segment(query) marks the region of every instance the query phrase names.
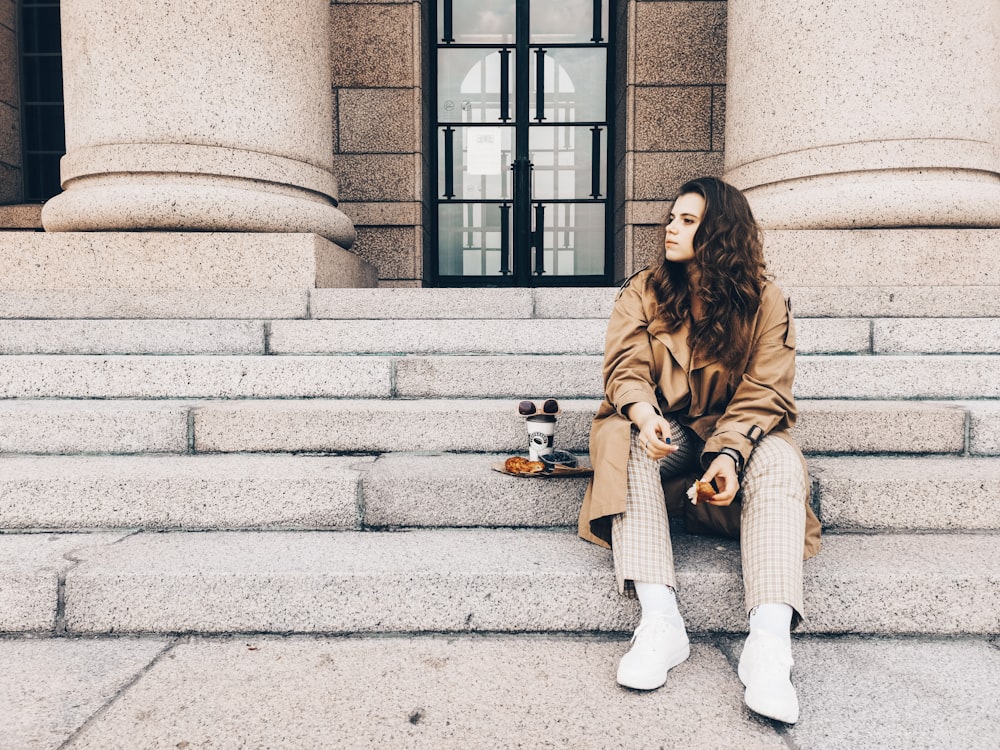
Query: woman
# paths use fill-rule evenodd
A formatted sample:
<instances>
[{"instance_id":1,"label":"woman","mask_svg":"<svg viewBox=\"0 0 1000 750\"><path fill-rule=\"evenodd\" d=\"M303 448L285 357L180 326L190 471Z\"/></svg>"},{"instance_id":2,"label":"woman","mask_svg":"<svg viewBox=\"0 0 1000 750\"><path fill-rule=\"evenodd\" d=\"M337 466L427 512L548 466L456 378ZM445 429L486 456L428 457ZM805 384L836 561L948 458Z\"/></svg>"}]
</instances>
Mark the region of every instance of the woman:
<instances>
[{"instance_id":1,"label":"woman","mask_svg":"<svg viewBox=\"0 0 1000 750\"><path fill-rule=\"evenodd\" d=\"M688 640L678 608L667 511L685 516L688 530L740 537L749 632L738 668L748 708L769 717L793 724L798 719L798 700L789 678L792 664L790 632L802 614L802 561L819 551L819 524L808 505L809 482L804 461L788 432L797 417L792 390L795 359L795 334L791 313L780 290L765 278L761 232L742 193L718 179L706 177L683 184L665 225L664 261L629 278L619 293L607 331L604 372L606 398L595 418L589 440L594 473L581 510L579 532L583 538L612 548L619 592L639 599L642 615L629 652L620 660L617 682L635 689L655 689L665 682L668 670L688 658ZM712 500L693 507L684 496L684 488L697 478L716 485Z\"/></svg>"}]
</instances>

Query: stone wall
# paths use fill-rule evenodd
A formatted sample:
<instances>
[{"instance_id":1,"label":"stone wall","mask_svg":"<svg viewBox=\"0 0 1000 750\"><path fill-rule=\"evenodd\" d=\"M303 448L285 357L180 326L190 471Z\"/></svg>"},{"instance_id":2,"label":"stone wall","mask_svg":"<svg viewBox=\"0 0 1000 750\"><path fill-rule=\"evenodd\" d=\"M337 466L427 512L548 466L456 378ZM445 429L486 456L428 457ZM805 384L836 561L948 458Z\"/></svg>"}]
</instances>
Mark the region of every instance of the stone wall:
<instances>
[{"instance_id":1,"label":"stone wall","mask_svg":"<svg viewBox=\"0 0 1000 750\"><path fill-rule=\"evenodd\" d=\"M628 0L619 4L617 93L619 98L616 162L618 201L616 216L616 276L632 273L660 258L659 224L681 184L692 177L723 174L723 138L726 86L726 1L709 2Z\"/></svg>"},{"instance_id":2,"label":"stone wall","mask_svg":"<svg viewBox=\"0 0 1000 750\"><path fill-rule=\"evenodd\" d=\"M0 204L18 203L22 198L20 122L19 103L18 51L16 29L17 9L16 0L0 0Z\"/></svg>"},{"instance_id":3,"label":"stone wall","mask_svg":"<svg viewBox=\"0 0 1000 750\"><path fill-rule=\"evenodd\" d=\"M422 6L421 2L331 2L332 61L334 96L334 173L339 178L341 208L354 222L358 233L354 251L378 268L382 286L417 286L422 276L423 218L425 159L422 144Z\"/></svg>"}]
</instances>

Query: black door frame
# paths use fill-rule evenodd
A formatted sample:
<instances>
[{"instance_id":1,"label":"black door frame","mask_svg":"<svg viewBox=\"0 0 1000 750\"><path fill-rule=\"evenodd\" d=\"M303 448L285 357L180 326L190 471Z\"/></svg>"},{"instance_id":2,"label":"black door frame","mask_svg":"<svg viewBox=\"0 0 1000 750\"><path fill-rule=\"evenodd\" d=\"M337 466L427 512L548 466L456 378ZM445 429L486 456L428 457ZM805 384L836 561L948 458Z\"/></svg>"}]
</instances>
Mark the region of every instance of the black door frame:
<instances>
[{"instance_id":1,"label":"black door frame","mask_svg":"<svg viewBox=\"0 0 1000 750\"><path fill-rule=\"evenodd\" d=\"M428 76L430 95L424 104L428 109L431 132L425 142L431 154L429 182L431 195L428 224L431 247L425 247L425 283L431 286L464 287L607 286L613 281L615 171L614 167L615 119L613 83L615 79L615 0L593 0L595 15L593 46L606 49L605 121L599 124L607 134L606 155L606 191L603 199L591 201L605 205L604 254L604 273L599 275L546 275L536 272L541 268L544 218L544 204L587 203L578 199L532 199L530 194L531 172L528 137L532 103L529 99L530 69L529 54L547 49L580 48L579 44L529 45L529 0L516 0L516 31L514 44L449 44L450 28L447 17L443 21L444 39L438 37L438 0L427 0L430 32ZM439 160L438 132L445 128L446 146L450 145L449 124L438 121L438 47L461 49L485 49L501 51L505 59L510 50L516 53L515 77L514 158L512 165L514 192L513 200L497 200L504 215L509 211L513 213L512 232L505 221L501 223L502 247L512 247L513 268L509 268L505 252L501 268L510 272L500 276L443 276L439 273L438 252L439 220L438 206L443 203L438 176ZM608 6L608 30L606 39L602 39L601 14L605 2ZM543 113L543 87L538 85L536 115ZM484 202L451 198L446 203L454 205ZM598 125L594 123L572 123L579 126ZM510 117L501 117L502 123L509 123ZM505 77L507 67L500 64ZM537 261L532 265L532 250ZM536 124L545 118L536 116Z\"/></svg>"}]
</instances>

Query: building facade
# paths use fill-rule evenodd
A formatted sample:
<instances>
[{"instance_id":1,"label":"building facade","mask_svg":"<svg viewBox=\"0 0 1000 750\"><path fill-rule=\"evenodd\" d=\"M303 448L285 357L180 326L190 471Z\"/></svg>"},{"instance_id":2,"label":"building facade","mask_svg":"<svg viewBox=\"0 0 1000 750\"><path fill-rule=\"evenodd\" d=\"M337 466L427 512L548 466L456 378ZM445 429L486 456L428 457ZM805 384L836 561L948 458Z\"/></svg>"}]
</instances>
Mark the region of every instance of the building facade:
<instances>
[{"instance_id":1,"label":"building facade","mask_svg":"<svg viewBox=\"0 0 1000 750\"><path fill-rule=\"evenodd\" d=\"M745 189L766 228L844 230L883 227L999 227L1000 215L1000 7L996 0L726 1L576 0L426 0L415 2L238 2L126 3L119 0L0 0L0 229L45 228L48 232L182 230L319 234L371 265L381 286L570 286L611 284L659 257L659 222L682 181L714 173ZM357 283L374 283L372 274L347 273Z\"/></svg>"}]
</instances>

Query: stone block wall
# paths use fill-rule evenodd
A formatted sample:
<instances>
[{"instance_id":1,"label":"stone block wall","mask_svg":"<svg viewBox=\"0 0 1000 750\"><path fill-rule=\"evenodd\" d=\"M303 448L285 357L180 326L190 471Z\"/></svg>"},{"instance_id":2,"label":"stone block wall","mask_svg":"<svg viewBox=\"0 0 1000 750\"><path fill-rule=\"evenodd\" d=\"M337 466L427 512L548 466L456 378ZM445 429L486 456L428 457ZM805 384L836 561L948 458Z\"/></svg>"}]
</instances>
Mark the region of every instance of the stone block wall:
<instances>
[{"instance_id":1,"label":"stone block wall","mask_svg":"<svg viewBox=\"0 0 1000 750\"><path fill-rule=\"evenodd\" d=\"M619 4L617 92L619 97L616 154L617 190L616 255L621 265L614 270L622 277L660 259L660 223L681 184L694 176L723 174L726 61L726 1L648 0L628 0Z\"/></svg>"},{"instance_id":2,"label":"stone block wall","mask_svg":"<svg viewBox=\"0 0 1000 750\"><path fill-rule=\"evenodd\" d=\"M18 51L16 27L17 17L17 0L0 0L0 205L16 203L22 199L20 118L19 101Z\"/></svg>"},{"instance_id":3,"label":"stone block wall","mask_svg":"<svg viewBox=\"0 0 1000 750\"><path fill-rule=\"evenodd\" d=\"M354 222L358 233L354 251L378 268L382 286L418 286L422 273L424 176L425 172L422 115L423 101L421 24L421 2L365 0L353 3L335 0L331 3L332 83L334 90L334 172L339 179L341 208Z\"/></svg>"}]
</instances>

